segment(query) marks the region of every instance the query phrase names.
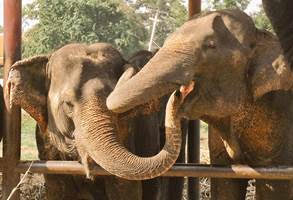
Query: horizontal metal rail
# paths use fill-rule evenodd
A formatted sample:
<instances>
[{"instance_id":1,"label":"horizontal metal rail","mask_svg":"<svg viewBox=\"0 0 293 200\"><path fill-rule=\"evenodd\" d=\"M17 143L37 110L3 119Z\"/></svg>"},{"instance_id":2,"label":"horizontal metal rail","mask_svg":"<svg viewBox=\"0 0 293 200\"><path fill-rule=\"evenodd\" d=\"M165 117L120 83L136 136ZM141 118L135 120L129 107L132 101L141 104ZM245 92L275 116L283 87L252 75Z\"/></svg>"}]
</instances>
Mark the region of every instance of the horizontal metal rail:
<instances>
[{"instance_id":1,"label":"horizontal metal rail","mask_svg":"<svg viewBox=\"0 0 293 200\"><path fill-rule=\"evenodd\" d=\"M228 167L224 166L204 165L182 164L176 164L168 171L161 176L174 177L203 177L226 178L244 178L251 179L249 178L260 179L293 179L293 167L289 166L267 167L257 167L253 168L249 166L245 165L233 165ZM68 174L85 175L83 165L76 161L33 161L30 172L34 173L55 174ZM29 167L32 161L21 161L17 166L15 170L19 173L24 173ZM93 175L102 176L107 176L112 175L96 165L91 171ZM0 159L0 171L3 171L3 160Z\"/></svg>"}]
</instances>

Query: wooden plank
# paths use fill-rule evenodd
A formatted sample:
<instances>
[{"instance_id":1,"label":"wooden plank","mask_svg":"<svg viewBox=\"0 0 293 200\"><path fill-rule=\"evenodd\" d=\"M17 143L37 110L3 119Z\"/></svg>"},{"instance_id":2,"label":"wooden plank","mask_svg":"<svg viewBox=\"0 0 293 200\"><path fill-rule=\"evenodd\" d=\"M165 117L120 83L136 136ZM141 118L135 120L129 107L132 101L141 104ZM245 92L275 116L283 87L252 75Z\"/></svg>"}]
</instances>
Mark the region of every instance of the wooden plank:
<instances>
[{"instance_id":1,"label":"wooden plank","mask_svg":"<svg viewBox=\"0 0 293 200\"><path fill-rule=\"evenodd\" d=\"M15 171L17 163L20 159L20 131L21 127L20 122L21 121L20 114L20 108L16 107L10 108L9 103L9 98L8 93L4 92L5 105L4 114L4 130L3 151L4 167L2 187L2 199L6 200L10 194L12 190L17 184L20 180L20 174ZM4 86L7 80L8 73L13 63L21 58L21 0L4 0L4 60ZM14 194L11 200L19 200L19 193L17 190ZM3 91L7 91L6 89Z\"/></svg>"}]
</instances>

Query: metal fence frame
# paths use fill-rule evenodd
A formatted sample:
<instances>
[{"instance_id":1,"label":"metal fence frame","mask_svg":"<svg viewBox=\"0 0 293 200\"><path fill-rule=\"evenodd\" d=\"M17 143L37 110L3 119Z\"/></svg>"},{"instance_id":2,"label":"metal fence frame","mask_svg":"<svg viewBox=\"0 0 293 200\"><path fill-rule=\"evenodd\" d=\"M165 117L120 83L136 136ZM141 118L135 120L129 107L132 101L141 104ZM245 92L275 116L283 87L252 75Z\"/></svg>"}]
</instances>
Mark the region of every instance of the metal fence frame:
<instances>
[{"instance_id":1,"label":"metal fence frame","mask_svg":"<svg viewBox=\"0 0 293 200\"><path fill-rule=\"evenodd\" d=\"M8 94L4 88L5 107L4 110L4 121L3 158L0 158L0 169L3 173L2 192L2 199L6 200L14 187L20 182L20 174L25 172L31 164L30 172L34 173L67 174L86 175L82 165L76 161L20 161L21 130L20 127L21 122L20 115L20 107L14 107L10 108ZM199 199L198 180L193 178L202 177L232 178L281 179L293 179L293 167L288 166L270 167L258 167L254 168L244 165L235 165L227 167L221 166L186 164L176 164L167 172L162 176L175 177L191 177L190 181L192 189L189 194L191 200ZM13 63L21 58L21 0L4 0L4 50L5 54L4 75L4 86L6 82L8 73ZM199 125L198 121L191 121L189 124L189 130L195 130L190 135L188 149L189 154L188 161L195 163L199 162ZM200 12L201 4L201 0L189 0L189 17ZM95 167L92 171L93 175L112 175L99 167ZM19 200L19 193L17 190L11 199L14 200Z\"/></svg>"}]
</instances>

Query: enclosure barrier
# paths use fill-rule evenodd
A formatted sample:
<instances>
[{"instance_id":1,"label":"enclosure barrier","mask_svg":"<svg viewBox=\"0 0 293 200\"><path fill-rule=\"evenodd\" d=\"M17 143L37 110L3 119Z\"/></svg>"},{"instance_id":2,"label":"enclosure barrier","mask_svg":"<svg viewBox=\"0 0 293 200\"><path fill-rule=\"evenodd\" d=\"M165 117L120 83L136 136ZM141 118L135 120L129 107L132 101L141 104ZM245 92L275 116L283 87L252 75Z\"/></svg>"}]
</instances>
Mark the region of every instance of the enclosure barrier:
<instances>
[{"instance_id":1,"label":"enclosure barrier","mask_svg":"<svg viewBox=\"0 0 293 200\"><path fill-rule=\"evenodd\" d=\"M182 164L175 164L171 169L161 176L168 177L209 177L216 178L255 179L269 179L286 180L293 179L293 166L263 167L252 167L245 165L220 166L208 165ZM20 161L17 165L14 172L20 173L24 173L30 168L30 173L53 174L64 174L85 175L84 166L76 161ZM113 176L111 174L100 167L96 166L91 169L91 174L97 176ZM0 163L0 171L3 171L3 161L1 158Z\"/></svg>"}]
</instances>

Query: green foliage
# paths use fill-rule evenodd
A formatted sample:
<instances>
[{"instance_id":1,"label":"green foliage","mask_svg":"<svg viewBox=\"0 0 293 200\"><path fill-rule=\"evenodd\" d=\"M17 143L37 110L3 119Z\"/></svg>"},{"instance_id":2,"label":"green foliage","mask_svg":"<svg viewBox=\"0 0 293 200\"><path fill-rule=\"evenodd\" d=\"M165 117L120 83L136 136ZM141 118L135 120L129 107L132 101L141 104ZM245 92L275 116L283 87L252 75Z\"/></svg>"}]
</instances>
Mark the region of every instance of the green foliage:
<instances>
[{"instance_id":1,"label":"green foliage","mask_svg":"<svg viewBox=\"0 0 293 200\"><path fill-rule=\"evenodd\" d=\"M237 8L241 10L245 10L250 2L252 1L250 0L207 0L208 6L207 10L213 10L229 8ZM261 7L261 10L252 14L251 14L257 28L273 32L272 26L271 25L268 19L265 14L263 9Z\"/></svg>"},{"instance_id":2,"label":"green foliage","mask_svg":"<svg viewBox=\"0 0 293 200\"><path fill-rule=\"evenodd\" d=\"M211 10L221 9L230 8L237 8L241 10L245 10L250 2L252 0L207 0L208 5L208 9Z\"/></svg>"},{"instance_id":3,"label":"green foliage","mask_svg":"<svg viewBox=\"0 0 293 200\"><path fill-rule=\"evenodd\" d=\"M3 79L4 75L4 68L2 66L0 69L0 79ZM0 66L1 66L1 65L0 64Z\"/></svg>"},{"instance_id":4,"label":"green foliage","mask_svg":"<svg viewBox=\"0 0 293 200\"><path fill-rule=\"evenodd\" d=\"M22 152L21 159L28 160L34 160L38 159L38 154L36 145L35 132L36 124L35 120L28 115L24 110L22 110L22 114L21 119L22 117L21 126L21 146Z\"/></svg>"},{"instance_id":5,"label":"green foliage","mask_svg":"<svg viewBox=\"0 0 293 200\"><path fill-rule=\"evenodd\" d=\"M26 5L24 9L24 19L33 20L38 23L25 33L23 44L23 56L26 57L38 54L47 53L55 49L68 43L77 42L87 43L100 42L107 42L111 43L126 54L128 54L140 47L147 37L145 29L139 17L135 16L134 10L127 6L124 2L117 0L108 1L102 0L35 0L33 3Z\"/></svg>"},{"instance_id":6,"label":"green foliage","mask_svg":"<svg viewBox=\"0 0 293 200\"><path fill-rule=\"evenodd\" d=\"M132 4L132 7L137 10L137 14L143 18L145 26L148 32L148 36L150 37L152 29L153 24L153 20L158 9L160 10L160 12L156 29L154 40L159 46L162 46L166 38L170 33L174 32L176 28L182 25L187 19L187 11L183 4L184 0L137 0L135 4Z\"/></svg>"},{"instance_id":7,"label":"green foliage","mask_svg":"<svg viewBox=\"0 0 293 200\"><path fill-rule=\"evenodd\" d=\"M261 9L260 12L254 13L252 16L256 25L257 28L265 30L272 32L273 32L273 30L272 26L263 9Z\"/></svg>"},{"instance_id":8,"label":"green foliage","mask_svg":"<svg viewBox=\"0 0 293 200\"><path fill-rule=\"evenodd\" d=\"M0 25L0 33L4 32L3 31L3 26Z\"/></svg>"}]
</instances>

